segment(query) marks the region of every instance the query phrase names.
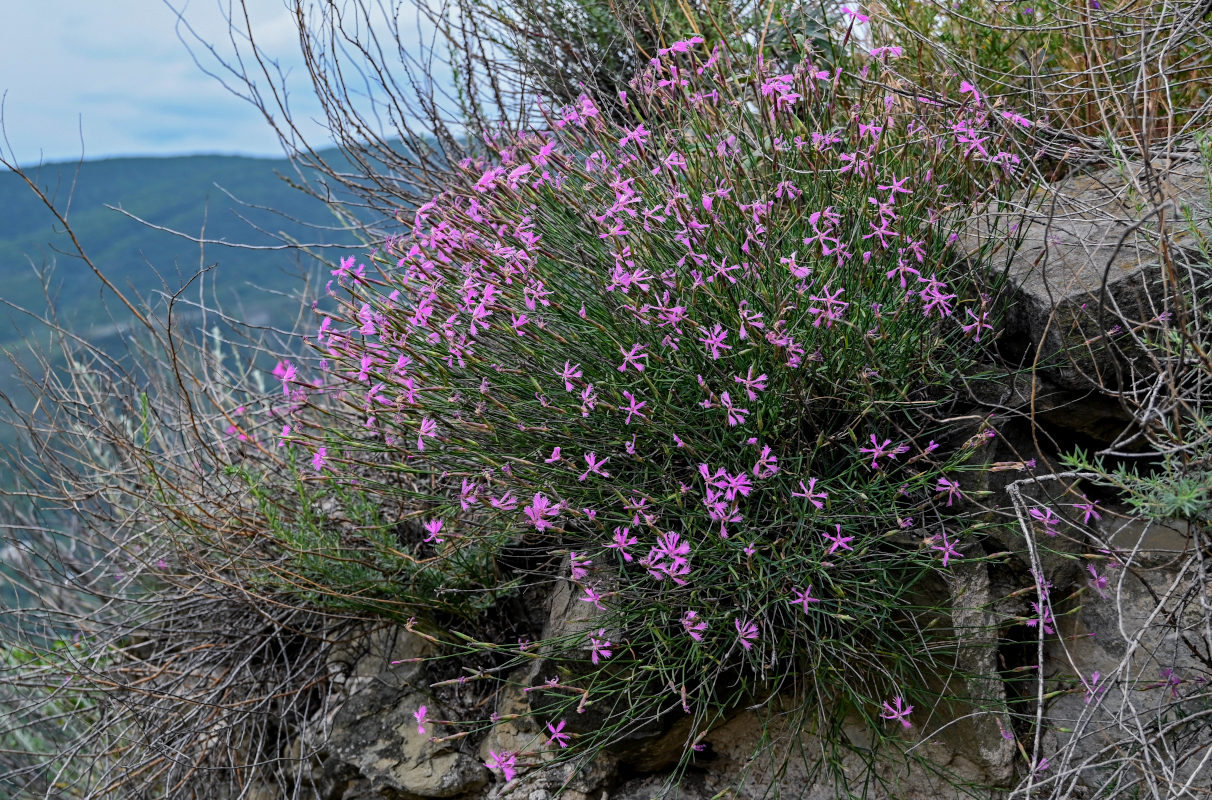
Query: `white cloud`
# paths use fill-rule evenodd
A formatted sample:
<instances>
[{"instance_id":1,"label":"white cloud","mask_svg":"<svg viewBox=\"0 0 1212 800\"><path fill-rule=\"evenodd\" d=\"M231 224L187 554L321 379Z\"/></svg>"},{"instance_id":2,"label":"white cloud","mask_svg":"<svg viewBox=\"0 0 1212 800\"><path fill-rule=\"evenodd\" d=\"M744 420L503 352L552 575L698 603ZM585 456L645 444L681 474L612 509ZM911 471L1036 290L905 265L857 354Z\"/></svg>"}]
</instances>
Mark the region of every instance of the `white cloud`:
<instances>
[{"instance_id":1,"label":"white cloud","mask_svg":"<svg viewBox=\"0 0 1212 800\"><path fill-rule=\"evenodd\" d=\"M0 26L0 92L4 93L4 122L11 150L20 163L77 158L82 152L89 158L117 155L210 152L281 155L277 140L255 108L233 95L199 69L176 34L177 16L162 0L40 0L36 3L17 0L5 3L4 25ZM300 78L304 76L291 14L280 0L250 0L249 5L257 43ZM179 1L184 17L204 41L211 42L225 59L233 52L223 11L229 3ZM316 114L305 84L293 89L291 98L301 119ZM185 36L208 68L219 68L186 32Z\"/></svg>"}]
</instances>

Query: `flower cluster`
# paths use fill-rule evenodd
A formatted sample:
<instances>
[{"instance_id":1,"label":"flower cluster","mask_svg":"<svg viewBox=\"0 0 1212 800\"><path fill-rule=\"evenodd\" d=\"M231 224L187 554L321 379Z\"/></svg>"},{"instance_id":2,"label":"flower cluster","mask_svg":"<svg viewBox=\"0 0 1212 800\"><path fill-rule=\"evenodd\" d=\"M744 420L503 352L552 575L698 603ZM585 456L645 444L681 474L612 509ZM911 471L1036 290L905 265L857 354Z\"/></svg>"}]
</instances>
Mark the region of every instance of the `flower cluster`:
<instances>
[{"instance_id":1,"label":"flower cluster","mask_svg":"<svg viewBox=\"0 0 1212 800\"><path fill-rule=\"evenodd\" d=\"M441 488L427 497L426 538L405 544L455 589L500 580L500 549L522 540L542 552L571 552L565 577L607 623L583 635L593 668L572 704L594 694L622 692L621 715L647 713L673 685L687 710L729 702L712 688L721 671L739 669L756 682L770 661L785 666L872 643L870 658L838 657L848 668L821 675L823 697L851 689L847 673L879 675L884 695L852 699L908 727L902 661L884 657L907 646L895 632L918 579L966 557L960 469L972 448L939 448L940 430L924 410L947 399L949 383L990 329L988 299L950 256L952 212L1003 182L1015 164L976 93L963 93L949 106L903 98L876 81L877 62L862 82L804 59L788 71L741 59L697 36L662 51L620 97L628 120L609 121L588 94L564 109L540 108L545 126L488 138L483 155L459 163L465 178L403 218L411 227L372 255L370 266L346 260L333 270L328 292L335 301L313 340L323 359L323 384L353 426L292 418L283 440L309 443L313 467L337 482L378 458L389 474L438 475ZM937 526L927 538L896 534L914 516ZM280 375L286 394L305 388L294 366ZM641 681L629 670L641 661L665 665ZM493 766L512 774L514 758L494 754Z\"/></svg>"}]
</instances>

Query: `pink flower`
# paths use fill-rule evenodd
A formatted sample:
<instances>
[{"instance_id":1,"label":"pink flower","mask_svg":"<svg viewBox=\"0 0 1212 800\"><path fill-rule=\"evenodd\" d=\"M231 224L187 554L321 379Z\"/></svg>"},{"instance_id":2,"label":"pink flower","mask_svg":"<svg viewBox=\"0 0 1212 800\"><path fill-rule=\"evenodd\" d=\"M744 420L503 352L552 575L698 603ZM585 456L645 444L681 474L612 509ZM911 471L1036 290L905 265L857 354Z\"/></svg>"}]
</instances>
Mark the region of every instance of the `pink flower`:
<instances>
[{"instance_id":1,"label":"pink flower","mask_svg":"<svg viewBox=\"0 0 1212 800\"><path fill-rule=\"evenodd\" d=\"M1093 564L1088 564L1087 568L1092 577L1088 582L1089 587L1098 593L1100 597L1105 599L1107 596L1106 590L1108 585L1108 578L1104 575L1100 575Z\"/></svg>"},{"instance_id":2,"label":"pink flower","mask_svg":"<svg viewBox=\"0 0 1212 800\"><path fill-rule=\"evenodd\" d=\"M289 384L297 379L297 368L289 361L280 361L274 369L273 374L280 379L283 386L283 393L288 396L290 392Z\"/></svg>"},{"instance_id":3,"label":"pink flower","mask_svg":"<svg viewBox=\"0 0 1212 800\"><path fill-rule=\"evenodd\" d=\"M907 716L914 710L914 706L905 704L901 696L895 696L891 703L885 701L883 705L883 710L880 715L881 718L891 721L899 721L905 729L909 729L913 725L907 720Z\"/></svg>"},{"instance_id":4,"label":"pink flower","mask_svg":"<svg viewBox=\"0 0 1212 800\"><path fill-rule=\"evenodd\" d=\"M525 515L529 518L536 529L542 531L553 527L548 520L559 514L560 504L552 504L542 493L535 493L531 505L524 509Z\"/></svg>"},{"instance_id":5,"label":"pink flower","mask_svg":"<svg viewBox=\"0 0 1212 800\"><path fill-rule=\"evenodd\" d=\"M589 639L591 647L591 662L596 665L600 660L612 657L611 641L605 638L605 629L599 629L596 637L592 636Z\"/></svg>"},{"instance_id":6,"label":"pink flower","mask_svg":"<svg viewBox=\"0 0 1212 800\"><path fill-rule=\"evenodd\" d=\"M561 720L558 725L553 726L550 722L546 725L550 741L556 744L562 749L568 747L570 735L563 732L566 722L565 720Z\"/></svg>"},{"instance_id":7,"label":"pink flower","mask_svg":"<svg viewBox=\"0 0 1212 800\"><path fill-rule=\"evenodd\" d=\"M645 368L645 364L640 360L648 358L648 354L642 352L646 346L642 344L635 344L629 351L619 347L620 351L624 359L623 364L617 367L619 372L625 372L628 366L632 367L637 371L642 373Z\"/></svg>"},{"instance_id":8,"label":"pink flower","mask_svg":"<svg viewBox=\"0 0 1212 800\"><path fill-rule=\"evenodd\" d=\"M778 458L771 454L770 447L764 445L761 452L758 460L751 470L753 475L759 478L769 478L773 476L778 472L777 462Z\"/></svg>"},{"instance_id":9,"label":"pink flower","mask_svg":"<svg viewBox=\"0 0 1212 800\"><path fill-rule=\"evenodd\" d=\"M932 274L928 279L919 277L919 281L927 284L926 288L917 293L923 303L923 316L929 317L932 310L938 310L940 317L949 317L953 311L950 302L958 297L954 294L944 294L947 285Z\"/></svg>"},{"instance_id":10,"label":"pink flower","mask_svg":"<svg viewBox=\"0 0 1212 800\"><path fill-rule=\"evenodd\" d=\"M331 270L330 274L340 279L348 275L351 267L353 267L355 260L355 256L348 256L347 258L342 258L337 269Z\"/></svg>"},{"instance_id":11,"label":"pink flower","mask_svg":"<svg viewBox=\"0 0 1212 800\"><path fill-rule=\"evenodd\" d=\"M638 146L642 146L650 134L644 127L641 122L634 129L629 130L625 127L620 127L625 135L619 139L618 146L621 148L625 147L629 142L634 142Z\"/></svg>"},{"instance_id":12,"label":"pink flower","mask_svg":"<svg viewBox=\"0 0 1212 800\"><path fill-rule=\"evenodd\" d=\"M570 392L574 390L573 379L579 378L583 375L579 364L574 366L570 365L570 362L566 361L563 370L556 373L563 379L566 390Z\"/></svg>"},{"instance_id":13,"label":"pink flower","mask_svg":"<svg viewBox=\"0 0 1212 800\"><path fill-rule=\"evenodd\" d=\"M313 471L320 472L324 467L326 462L327 454L326 447L322 446L313 454L312 463Z\"/></svg>"},{"instance_id":14,"label":"pink flower","mask_svg":"<svg viewBox=\"0 0 1212 800\"><path fill-rule=\"evenodd\" d=\"M1097 503L1089 501L1083 494L1083 503L1075 504L1074 507L1082 511L1084 515L1083 520L1083 524L1089 524L1091 519L1100 520L1102 516L1097 512Z\"/></svg>"},{"instance_id":15,"label":"pink flower","mask_svg":"<svg viewBox=\"0 0 1212 800\"><path fill-rule=\"evenodd\" d=\"M421 425L418 433L417 444L418 450L425 450L423 439L425 437L432 437L436 434L437 424L433 419L427 417L422 419Z\"/></svg>"},{"instance_id":16,"label":"pink flower","mask_svg":"<svg viewBox=\"0 0 1212 800\"><path fill-rule=\"evenodd\" d=\"M1055 632L1052 626L1054 619L1050 608L1045 606L1041 607L1040 603L1031 602L1032 607L1038 616L1025 621L1026 626L1034 628L1038 626L1042 627L1043 632L1047 634L1054 634Z\"/></svg>"},{"instance_id":17,"label":"pink flower","mask_svg":"<svg viewBox=\"0 0 1212 800\"><path fill-rule=\"evenodd\" d=\"M1084 701L1088 705L1097 695L1106 691L1107 686L1098 686L1101 679L1100 671L1092 671L1089 681L1082 681L1087 689Z\"/></svg>"},{"instance_id":18,"label":"pink flower","mask_svg":"<svg viewBox=\"0 0 1212 800\"><path fill-rule=\"evenodd\" d=\"M908 451L908 446L903 444L891 449L890 447L892 439L885 439L882 444L878 442L875 434L871 434L870 439L872 447L858 449L860 453L870 453L872 457L871 469L880 469L881 467L877 460L882 457L887 457L894 460L898 454Z\"/></svg>"},{"instance_id":19,"label":"pink flower","mask_svg":"<svg viewBox=\"0 0 1212 800\"><path fill-rule=\"evenodd\" d=\"M625 399L627 399L629 404L627 408L623 409L627 415L625 422L626 425L630 425L633 416L637 417L642 420L647 418L640 412L647 404L647 402L637 402L637 399L631 392L624 390L623 393Z\"/></svg>"},{"instance_id":20,"label":"pink flower","mask_svg":"<svg viewBox=\"0 0 1212 800\"><path fill-rule=\"evenodd\" d=\"M747 651L751 649L754 641L758 638L759 632L755 623L749 620L742 621L738 619L734 621L734 626L737 632L739 642L743 648Z\"/></svg>"},{"instance_id":21,"label":"pink flower","mask_svg":"<svg viewBox=\"0 0 1212 800\"><path fill-rule=\"evenodd\" d=\"M936 492L947 492L947 507L951 507L955 499L962 499L962 495L959 484L947 478L939 477L937 485Z\"/></svg>"},{"instance_id":22,"label":"pink flower","mask_svg":"<svg viewBox=\"0 0 1212 800\"><path fill-rule=\"evenodd\" d=\"M950 541L947 537L946 531L942 535L942 545L933 544L931 549L942 552L942 562L944 567L948 566L948 562L950 557L960 558L962 557L958 550L955 549L955 542Z\"/></svg>"},{"instance_id":23,"label":"pink flower","mask_svg":"<svg viewBox=\"0 0 1212 800\"><path fill-rule=\"evenodd\" d=\"M703 637L702 632L708 627L708 623L704 620L698 618L697 611L689 610L681 617L681 624L689 636L696 641L703 641Z\"/></svg>"},{"instance_id":24,"label":"pink flower","mask_svg":"<svg viewBox=\"0 0 1212 800\"><path fill-rule=\"evenodd\" d=\"M734 405L728 392L724 392L719 396L720 405L726 411L728 425L731 427L744 423L749 412L748 409L739 407Z\"/></svg>"},{"instance_id":25,"label":"pink flower","mask_svg":"<svg viewBox=\"0 0 1212 800\"><path fill-rule=\"evenodd\" d=\"M438 536L443 526L443 520L439 519L434 519L424 523L424 527L428 534L424 542L435 544L441 544L444 540Z\"/></svg>"},{"instance_id":26,"label":"pink flower","mask_svg":"<svg viewBox=\"0 0 1212 800\"><path fill-rule=\"evenodd\" d=\"M570 560L571 578L577 582L588 575L588 566L594 562L586 556L572 551L570 554Z\"/></svg>"},{"instance_id":27,"label":"pink flower","mask_svg":"<svg viewBox=\"0 0 1212 800\"><path fill-rule=\"evenodd\" d=\"M891 183L887 185L877 185L877 190L890 192L887 204L893 206L897 193L908 195L912 195L914 191L904 188L904 185L909 179L908 175L904 178L899 178L894 175L891 178ZM879 49L894 49L892 48L876 48ZM894 48L898 50L901 48Z\"/></svg>"},{"instance_id":28,"label":"pink flower","mask_svg":"<svg viewBox=\"0 0 1212 800\"><path fill-rule=\"evenodd\" d=\"M753 376L753 366L751 365L748 369L746 377L734 376L734 382L741 384L745 387L749 401L754 401L758 398L756 392L766 390L767 374L762 374L755 378Z\"/></svg>"},{"instance_id":29,"label":"pink flower","mask_svg":"<svg viewBox=\"0 0 1212 800\"><path fill-rule=\"evenodd\" d=\"M425 731L424 724L426 720L427 712L427 707L422 705L412 714L416 720L418 734L424 735Z\"/></svg>"},{"instance_id":30,"label":"pink flower","mask_svg":"<svg viewBox=\"0 0 1212 800\"><path fill-rule=\"evenodd\" d=\"M738 493L744 497L748 497L752 490L752 485L748 476L742 471L733 476L726 473L724 475L724 483L720 485L725 489L725 499L732 502Z\"/></svg>"},{"instance_id":31,"label":"pink flower","mask_svg":"<svg viewBox=\"0 0 1212 800\"><path fill-rule=\"evenodd\" d=\"M969 319L972 320L969 324L961 325L962 331L966 334L972 334L974 342L979 342L981 334L983 329L992 330L992 325L987 323L988 311L982 311L980 315L975 314L971 308L967 308L966 313Z\"/></svg>"},{"instance_id":32,"label":"pink flower","mask_svg":"<svg viewBox=\"0 0 1212 800\"><path fill-rule=\"evenodd\" d=\"M516 754L507 751L499 754L495 751L490 749L490 759L484 763L485 767L492 769L499 769L507 782L512 781L516 775Z\"/></svg>"},{"instance_id":33,"label":"pink flower","mask_svg":"<svg viewBox=\"0 0 1212 800\"><path fill-rule=\"evenodd\" d=\"M609 477L610 473L606 472L601 469L610 458L598 460L596 453L590 452L585 454L584 458L589 468L577 478L579 482L584 482L590 474L595 474L604 477Z\"/></svg>"},{"instance_id":34,"label":"pink flower","mask_svg":"<svg viewBox=\"0 0 1212 800\"><path fill-rule=\"evenodd\" d=\"M839 549L851 551L853 550L849 543L854 540L854 536L843 537L841 533L841 524L835 524L836 533L833 536L828 533L823 533L824 538L831 543L829 548L826 554L831 554Z\"/></svg>"},{"instance_id":35,"label":"pink flower","mask_svg":"<svg viewBox=\"0 0 1212 800\"><path fill-rule=\"evenodd\" d=\"M633 561L633 557L627 549L632 545L637 544L637 538L630 536L630 529L626 527L615 527L612 542L604 546L610 549L617 549L622 556L625 562Z\"/></svg>"},{"instance_id":36,"label":"pink flower","mask_svg":"<svg viewBox=\"0 0 1212 800\"><path fill-rule=\"evenodd\" d=\"M376 334L375 321L375 314L369 303L364 303L357 315L360 324L359 333L367 336Z\"/></svg>"},{"instance_id":37,"label":"pink flower","mask_svg":"<svg viewBox=\"0 0 1212 800\"><path fill-rule=\"evenodd\" d=\"M706 350L713 360L718 360L722 350L732 350L732 346L723 343L728 333L727 329L718 323L716 323L709 333L697 340L704 343Z\"/></svg>"},{"instance_id":38,"label":"pink flower","mask_svg":"<svg viewBox=\"0 0 1212 800\"><path fill-rule=\"evenodd\" d=\"M1038 508L1029 509L1030 516L1040 522L1045 526L1045 533L1050 536L1057 536L1058 532L1056 528L1060 519L1050 507Z\"/></svg>"},{"instance_id":39,"label":"pink flower","mask_svg":"<svg viewBox=\"0 0 1212 800\"><path fill-rule=\"evenodd\" d=\"M852 9L847 6L842 6L841 10L844 15L854 18L858 23L865 23L869 21L869 16L862 14L857 9Z\"/></svg>"},{"instance_id":40,"label":"pink flower","mask_svg":"<svg viewBox=\"0 0 1212 800\"><path fill-rule=\"evenodd\" d=\"M690 573L689 557L690 553L690 543L682 540L679 533L670 531L659 535L657 544L640 563L648 569L650 575L659 581L669 576L677 585L684 585L688 582L683 578Z\"/></svg>"},{"instance_id":41,"label":"pink flower","mask_svg":"<svg viewBox=\"0 0 1212 800\"><path fill-rule=\"evenodd\" d=\"M494 508L505 510L513 510L516 506L516 498L508 490L504 495L499 498L494 496L490 498L490 505Z\"/></svg>"},{"instance_id":42,"label":"pink flower","mask_svg":"<svg viewBox=\"0 0 1212 800\"><path fill-rule=\"evenodd\" d=\"M591 586L586 586L584 592L584 596L580 598L581 602L591 603L594 607L600 610L605 610L601 603L603 596L597 592L595 588Z\"/></svg>"},{"instance_id":43,"label":"pink flower","mask_svg":"<svg viewBox=\"0 0 1212 800\"><path fill-rule=\"evenodd\" d=\"M805 614L809 613L809 603L819 603L820 600L811 596L812 588L810 584L806 590L794 589L794 595L789 602L793 605L797 605L801 606Z\"/></svg>"},{"instance_id":44,"label":"pink flower","mask_svg":"<svg viewBox=\"0 0 1212 800\"><path fill-rule=\"evenodd\" d=\"M813 323L813 327L819 327L823 321L826 328L831 328L833 322L841 319L842 314L850 304L839 299L844 290L840 288L831 293L829 287L825 285L820 296L814 295L810 296L810 301L815 304L819 303L823 307L810 306L807 311L816 317Z\"/></svg>"},{"instance_id":45,"label":"pink flower","mask_svg":"<svg viewBox=\"0 0 1212 800\"><path fill-rule=\"evenodd\" d=\"M806 488L803 481L799 481L800 492L792 492L791 497L807 499L817 509L823 509L824 504L823 500L827 499L828 494L824 492L816 492L815 487L817 480L816 478L810 478Z\"/></svg>"},{"instance_id":46,"label":"pink flower","mask_svg":"<svg viewBox=\"0 0 1212 800\"><path fill-rule=\"evenodd\" d=\"M662 166L670 172L674 174L678 168L685 172L687 168L687 163L682 155L676 151L670 151L670 153L663 159L659 165L652 170L652 175L658 175L661 171Z\"/></svg>"},{"instance_id":47,"label":"pink flower","mask_svg":"<svg viewBox=\"0 0 1212 800\"><path fill-rule=\"evenodd\" d=\"M463 510L467 510L474 505L479 493L481 487L473 481L470 481L465 478L461 480L460 499L460 505Z\"/></svg>"},{"instance_id":48,"label":"pink flower","mask_svg":"<svg viewBox=\"0 0 1212 800\"><path fill-rule=\"evenodd\" d=\"M960 94L971 94L973 97L977 106L981 105L982 96L975 86L966 80L961 80L960 89Z\"/></svg>"}]
</instances>

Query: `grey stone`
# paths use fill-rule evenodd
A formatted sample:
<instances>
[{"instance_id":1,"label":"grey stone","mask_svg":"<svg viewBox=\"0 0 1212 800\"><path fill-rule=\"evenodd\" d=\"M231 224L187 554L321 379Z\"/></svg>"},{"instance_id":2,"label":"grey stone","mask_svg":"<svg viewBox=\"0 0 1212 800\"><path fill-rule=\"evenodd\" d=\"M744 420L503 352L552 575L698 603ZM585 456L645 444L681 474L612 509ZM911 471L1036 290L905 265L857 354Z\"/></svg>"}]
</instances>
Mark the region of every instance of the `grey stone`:
<instances>
[{"instance_id":1,"label":"grey stone","mask_svg":"<svg viewBox=\"0 0 1212 800\"><path fill-rule=\"evenodd\" d=\"M611 796L610 791L617 773L618 761L607 755L601 755L590 761L578 760L554 764L529 771L507 784L499 786L490 796L494 800L587 800L603 800Z\"/></svg>"},{"instance_id":2,"label":"grey stone","mask_svg":"<svg viewBox=\"0 0 1212 800\"><path fill-rule=\"evenodd\" d=\"M402 626L390 623L368 623L344 637L332 647L328 659L329 663L352 679L372 677L388 673L401 677L414 674L420 670L420 659L434 655L435 649L429 641L408 631Z\"/></svg>"},{"instance_id":3,"label":"grey stone","mask_svg":"<svg viewBox=\"0 0 1212 800\"><path fill-rule=\"evenodd\" d=\"M1106 333L1118 325L1121 333L1154 322L1165 311L1161 278L1163 258L1159 248L1157 216L1150 216L1156 202L1174 201L1166 215L1171 260L1194 262L1202 260L1186 220L1189 215L1197 231L1207 236L1212 210L1202 168L1187 163L1167 169L1155 164L1156 181L1137 163L1124 172L1109 168L1092 174L1071 176L1033 193L1019 192L1004 209L988 206L965 221L960 241L969 258L983 252L995 271L1005 270L1012 296L1005 339L1020 338L1029 360L1037 360L1053 381L1066 388L1116 387L1153 368L1146 352L1125 335Z\"/></svg>"},{"instance_id":4,"label":"grey stone","mask_svg":"<svg viewBox=\"0 0 1212 800\"><path fill-rule=\"evenodd\" d=\"M525 751L540 751L542 761L554 757L550 749L541 749L544 739L541 735L540 724L531 711L527 688L531 669L525 668L511 674L507 683L498 694L495 712L498 720L480 744L479 753L481 759L487 761L490 757L490 751L519 753Z\"/></svg>"},{"instance_id":5,"label":"grey stone","mask_svg":"<svg viewBox=\"0 0 1212 800\"><path fill-rule=\"evenodd\" d=\"M428 708L431 720L444 718L443 712L428 693L375 680L346 700L334 718L328 744L329 760L325 769L352 768L376 790L388 796L446 798L464 794L485 785L490 777L487 770L475 757L457 750L460 740L441 742L433 740L452 733L445 726L429 721L424 734L419 733L413 713L422 704Z\"/></svg>"},{"instance_id":6,"label":"grey stone","mask_svg":"<svg viewBox=\"0 0 1212 800\"><path fill-rule=\"evenodd\" d=\"M669 771L632 779L615 788L610 800L706 800L723 796L737 800L763 800L772 796L787 796L810 800L828 800L861 794L873 800L957 800L974 796L971 791L950 785L937 771L943 769L964 780L977 780L983 774L981 768L937 738L920 739L920 730L906 734L905 747L913 747L937 766L933 769L924 768L887 749L884 757L869 762L856 751L834 750L811 731L816 710L799 708L792 698L776 698L761 709L744 710L704 737L705 750L680 777ZM842 732L857 749L872 744L873 732L858 718L848 718ZM980 796L995 800L1005 794L997 790L984 790Z\"/></svg>"},{"instance_id":7,"label":"grey stone","mask_svg":"<svg viewBox=\"0 0 1212 800\"><path fill-rule=\"evenodd\" d=\"M1016 753L1013 741L1002 735L1012 727L1008 716L1005 686L998 676L998 645L997 622L989 573L986 563L965 559L953 563L947 575L952 626L960 646L957 667L959 672L968 676L961 691L955 693L965 700L952 703L938 732L940 738L958 757L963 756L971 763L974 781L987 785L1007 785L1014 775Z\"/></svg>"},{"instance_id":8,"label":"grey stone","mask_svg":"<svg viewBox=\"0 0 1212 800\"><path fill-rule=\"evenodd\" d=\"M548 599L548 618L542 634L544 640L555 638L570 638L602 628L608 612L580 599L583 591L578 584L568 579L559 579ZM613 586L613 580L599 572L595 574L599 592L603 592L602 585ZM589 652L587 643L584 652Z\"/></svg>"},{"instance_id":9,"label":"grey stone","mask_svg":"<svg viewBox=\"0 0 1212 800\"><path fill-rule=\"evenodd\" d=\"M1212 607L1212 587L1199 576L1194 555L1188 550L1179 558L1185 531L1177 524L1160 526L1129 520L1107 536L1131 556L1123 568L1099 567L1109 580L1103 596L1089 586L1083 591L1076 606L1057 614L1056 634L1045 643L1045 674L1050 687L1070 685L1046 706L1042 752L1051 760L1050 773L1071 785L1075 796L1096 790L1113 769L1122 768L1121 786L1137 780L1150 787L1141 796L1179 797L1192 787L1212 787L1212 731L1204 719L1212 699L1207 649L1210 643L1207 608Z\"/></svg>"}]
</instances>

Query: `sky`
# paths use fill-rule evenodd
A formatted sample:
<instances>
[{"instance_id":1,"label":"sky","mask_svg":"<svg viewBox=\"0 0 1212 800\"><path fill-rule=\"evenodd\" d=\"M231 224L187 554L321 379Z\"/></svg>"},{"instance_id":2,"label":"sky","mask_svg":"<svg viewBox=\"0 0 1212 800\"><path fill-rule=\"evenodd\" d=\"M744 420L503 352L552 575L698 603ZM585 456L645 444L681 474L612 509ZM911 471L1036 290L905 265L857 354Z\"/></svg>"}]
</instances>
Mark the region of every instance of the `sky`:
<instances>
[{"instance_id":1,"label":"sky","mask_svg":"<svg viewBox=\"0 0 1212 800\"><path fill-rule=\"evenodd\" d=\"M175 6L197 35L227 56L233 52L224 15L232 0L0 0L0 91L3 95L4 154L25 167L38 162L128 156L210 153L282 156L280 143L256 108L234 95L196 65L183 37L212 70L219 65L178 22ZM295 83L291 96L296 119L316 119L318 107L309 94L292 17L282 0L247 0L257 43L275 58ZM327 140L320 126L304 126L317 141Z\"/></svg>"}]
</instances>

